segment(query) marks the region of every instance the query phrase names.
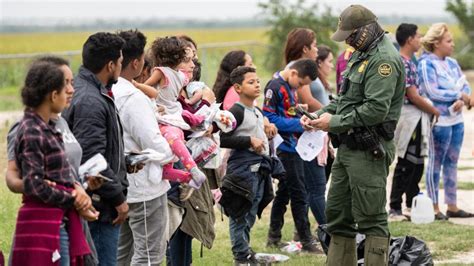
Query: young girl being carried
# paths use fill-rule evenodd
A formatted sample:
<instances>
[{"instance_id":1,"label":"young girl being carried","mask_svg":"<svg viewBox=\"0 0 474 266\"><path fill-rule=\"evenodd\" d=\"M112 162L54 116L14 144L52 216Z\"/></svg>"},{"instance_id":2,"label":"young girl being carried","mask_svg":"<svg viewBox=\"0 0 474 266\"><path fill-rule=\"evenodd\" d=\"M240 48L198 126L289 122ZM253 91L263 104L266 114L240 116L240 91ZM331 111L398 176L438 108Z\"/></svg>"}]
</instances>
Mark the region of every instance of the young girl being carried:
<instances>
[{"instance_id":1,"label":"young girl being carried","mask_svg":"<svg viewBox=\"0 0 474 266\"><path fill-rule=\"evenodd\" d=\"M144 84L134 83L134 85L148 96L156 100L157 105L164 108L164 114L157 115L161 132L168 142L173 152L183 164L185 168L190 174L192 179L188 184L192 187L198 189L206 178L205 174L199 169L185 145L183 130L187 130L202 123L204 118L183 110L177 99L182 88L189 82L194 66L192 59L193 55L191 49L187 48L185 43L176 37L157 38L152 45L152 52L155 62L159 66L154 68L150 77ZM186 181L186 172L179 171L172 168L172 163L163 167L163 178L171 180Z\"/></svg>"}]
</instances>

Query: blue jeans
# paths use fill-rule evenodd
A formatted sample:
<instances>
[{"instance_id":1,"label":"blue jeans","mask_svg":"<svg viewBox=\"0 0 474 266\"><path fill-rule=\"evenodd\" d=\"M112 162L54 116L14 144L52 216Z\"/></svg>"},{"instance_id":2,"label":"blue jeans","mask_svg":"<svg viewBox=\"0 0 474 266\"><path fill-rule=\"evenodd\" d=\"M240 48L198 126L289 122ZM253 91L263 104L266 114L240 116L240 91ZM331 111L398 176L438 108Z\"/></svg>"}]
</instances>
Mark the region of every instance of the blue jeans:
<instances>
[{"instance_id":1,"label":"blue jeans","mask_svg":"<svg viewBox=\"0 0 474 266\"><path fill-rule=\"evenodd\" d=\"M66 225L63 221L60 226L60 251L59 249L60 257L60 266L69 266L70 264L69 245L69 238L68 233L66 229Z\"/></svg>"},{"instance_id":2,"label":"blue jeans","mask_svg":"<svg viewBox=\"0 0 474 266\"><path fill-rule=\"evenodd\" d=\"M309 206L315 218L319 225L326 224L325 208L326 204L325 200L326 178L325 167L318 166L317 159L311 161L304 161L305 175L305 185L307 192Z\"/></svg>"},{"instance_id":3,"label":"blue jeans","mask_svg":"<svg viewBox=\"0 0 474 266\"><path fill-rule=\"evenodd\" d=\"M255 178L257 179L254 183L252 189L255 196L252 203L252 207L246 215L238 219L234 219L229 216L229 227L230 235L232 246L232 251L235 259L240 261L246 259L250 253L250 249L249 245L250 241L250 231L255 222L259 204L263 197L264 187L264 183L263 178L261 178L259 174L255 174Z\"/></svg>"},{"instance_id":4,"label":"blue jeans","mask_svg":"<svg viewBox=\"0 0 474 266\"><path fill-rule=\"evenodd\" d=\"M170 240L169 245L167 252L167 265L171 266L192 265L192 236L185 233L178 228Z\"/></svg>"},{"instance_id":5,"label":"blue jeans","mask_svg":"<svg viewBox=\"0 0 474 266\"><path fill-rule=\"evenodd\" d=\"M98 254L99 262L99 266L111 266L117 264L117 258L118 242L120 230L120 226L102 222L96 221L92 222L89 222L89 226L92 237Z\"/></svg>"}]
</instances>

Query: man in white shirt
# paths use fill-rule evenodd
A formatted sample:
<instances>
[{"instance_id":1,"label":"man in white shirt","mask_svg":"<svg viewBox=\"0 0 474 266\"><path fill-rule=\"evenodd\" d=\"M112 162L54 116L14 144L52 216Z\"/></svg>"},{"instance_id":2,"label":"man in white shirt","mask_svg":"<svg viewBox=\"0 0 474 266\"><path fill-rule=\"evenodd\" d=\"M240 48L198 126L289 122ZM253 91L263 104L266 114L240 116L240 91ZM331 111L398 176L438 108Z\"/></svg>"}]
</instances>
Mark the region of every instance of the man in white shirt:
<instances>
[{"instance_id":1,"label":"man in white shirt","mask_svg":"<svg viewBox=\"0 0 474 266\"><path fill-rule=\"evenodd\" d=\"M141 151L145 149L152 149L158 152L161 156L155 161L147 163L142 171L134 174L128 174L127 178L130 184L127 197L129 208L128 218L121 228L119 242L117 261L119 265L160 265L165 255L168 223L167 197L166 193L170 187L169 181L162 179L162 165L170 162L174 157L168 144L160 132L155 114L156 105L144 94L133 86L132 79L139 76L144 64L144 49L146 42L146 38L141 32L129 30L117 33L127 42L122 50L124 59L122 70L118 81L112 88L117 108L122 122L124 134L125 151Z\"/></svg>"}]
</instances>

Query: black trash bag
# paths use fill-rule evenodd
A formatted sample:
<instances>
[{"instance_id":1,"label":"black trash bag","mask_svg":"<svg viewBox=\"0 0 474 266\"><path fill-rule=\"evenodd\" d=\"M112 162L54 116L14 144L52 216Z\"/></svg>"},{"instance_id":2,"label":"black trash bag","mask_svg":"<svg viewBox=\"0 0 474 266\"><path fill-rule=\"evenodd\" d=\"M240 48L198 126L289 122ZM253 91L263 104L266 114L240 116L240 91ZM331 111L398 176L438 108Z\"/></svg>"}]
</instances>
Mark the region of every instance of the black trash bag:
<instances>
[{"instance_id":1,"label":"black trash bag","mask_svg":"<svg viewBox=\"0 0 474 266\"><path fill-rule=\"evenodd\" d=\"M423 241L411 236L404 236L406 237L392 238L391 237L389 251L389 265L434 265L431 253L428 247ZM327 224L318 225L317 234L318 238L325 253L327 256L331 237L327 229ZM357 234L356 238L358 266L364 266L364 261L365 235Z\"/></svg>"},{"instance_id":2,"label":"black trash bag","mask_svg":"<svg viewBox=\"0 0 474 266\"><path fill-rule=\"evenodd\" d=\"M328 252L331 237L328 231L327 230L327 224L322 224L318 226L317 232L317 236L324 251L327 256Z\"/></svg>"},{"instance_id":3,"label":"black trash bag","mask_svg":"<svg viewBox=\"0 0 474 266\"><path fill-rule=\"evenodd\" d=\"M317 233L318 238L325 254L326 254L327 256L331 238L330 234L327 230L327 224L323 224L318 226ZM363 260L364 255L364 251L365 235L361 234L357 234L356 236L357 254L358 259L362 258Z\"/></svg>"},{"instance_id":4,"label":"black trash bag","mask_svg":"<svg viewBox=\"0 0 474 266\"><path fill-rule=\"evenodd\" d=\"M404 237L396 238L392 238L390 242L389 255L389 265L434 265L431 253L428 247L423 241L411 236L406 236Z\"/></svg>"},{"instance_id":5,"label":"black trash bag","mask_svg":"<svg viewBox=\"0 0 474 266\"><path fill-rule=\"evenodd\" d=\"M365 240L366 239L365 235L361 234L358 233L356 236L356 246L357 260L358 266L364 265L364 258Z\"/></svg>"}]
</instances>

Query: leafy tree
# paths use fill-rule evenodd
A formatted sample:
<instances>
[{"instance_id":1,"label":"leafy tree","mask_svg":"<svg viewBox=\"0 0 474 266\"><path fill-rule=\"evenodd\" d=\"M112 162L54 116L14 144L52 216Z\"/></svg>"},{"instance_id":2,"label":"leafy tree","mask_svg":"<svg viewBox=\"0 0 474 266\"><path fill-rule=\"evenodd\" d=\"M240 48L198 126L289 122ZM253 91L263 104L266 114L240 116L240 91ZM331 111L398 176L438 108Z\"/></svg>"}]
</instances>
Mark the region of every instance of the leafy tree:
<instances>
[{"instance_id":1,"label":"leafy tree","mask_svg":"<svg viewBox=\"0 0 474 266\"><path fill-rule=\"evenodd\" d=\"M460 51L457 54L457 58L460 64L463 69L474 69L474 46L473 48L474 40L474 0L469 4L463 0L448 0L447 3L446 10L454 15L457 19L460 25L462 30L466 33L465 37L460 39L458 43L458 47L460 47Z\"/></svg>"},{"instance_id":2,"label":"leafy tree","mask_svg":"<svg viewBox=\"0 0 474 266\"><path fill-rule=\"evenodd\" d=\"M337 44L330 40L330 36L337 28L337 18L332 15L330 7L326 6L324 12L319 12L319 4L306 5L305 0L299 0L293 4L287 4L289 1L279 0L270 0L265 3L259 3L259 7L263 9L263 13L266 18L266 22L270 27L267 33L269 37L269 48L266 57L266 67L273 71L281 68L284 62L283 57L284 48L286 41L287 34L294 28L299 27L309 28L316 32L317 44L325 44L331 47L336 55L338 48Z\"/></svg>"}]
</instances>

